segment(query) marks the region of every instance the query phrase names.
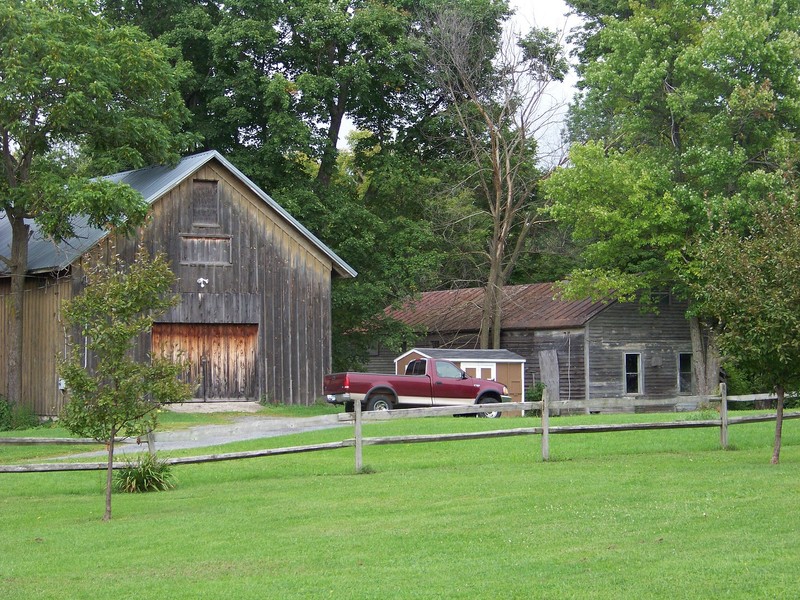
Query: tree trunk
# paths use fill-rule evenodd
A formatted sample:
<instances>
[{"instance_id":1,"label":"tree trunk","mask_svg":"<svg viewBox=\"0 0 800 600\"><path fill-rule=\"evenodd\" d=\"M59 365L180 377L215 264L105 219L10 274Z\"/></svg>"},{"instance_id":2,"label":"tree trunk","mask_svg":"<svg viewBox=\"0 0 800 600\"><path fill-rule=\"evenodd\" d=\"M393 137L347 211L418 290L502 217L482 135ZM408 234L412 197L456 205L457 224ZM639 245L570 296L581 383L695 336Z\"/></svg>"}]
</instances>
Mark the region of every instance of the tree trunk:
<instances>
[{"instance_id":1,"label":"tree trunk","mask_svg":"<svg viewBox=\"0 0 800 600\"><path fill-rule=\"evenodd\" d=\"M689 321L692 346L692 364L698 395L711 395L715 393L719 382L719 367L720 363L719 356L715 343L713 332L704 327L697 317L690 317Z\"/></svg>"},{"instance_id":2,"label":"tree trunk","mask_svg":"<svg viewBox=\"0 0 800 600\"><path fill-rule=\"evenodd\" d=\"M502 318L502 290L504 283L502 258L504 253L504 241L497 233L498 228L495 224L495 232L489 252L489 271L484 296L482 311L480 335L480 345L481 349L499 348Z\"/></svg>"},{"instance_id":3,"label":"tree trunk","mask_svg":"<svg viewBox=\"0 0 800 600\"><path fill-rule=\"evenodd\" d=\"M110 437L107 443L108 453L106 480L105 503L105 511L102 521L110 521L112 514L112 497L113 475L114 448L115 444L115 440L117 433L117 429L113 427L111 429Z\"/></svg>"},{"instance_id":4,"label":"tree trunk","mask_svg":"<svg viewBox=\"0 0 800 600\"><path fill-rule=\"evenodd\" d=\"M336 168L338 153L337 147L338 139L345 114L344 106L347 93L349 88L349 84L343 83L337 101L329 106L330 125L329 125L326 142L320 162L320 166L317 176L317 181L325 188L329 187L331 181Z\"/></svg>"},{"instance_id":5,"label":"tree trunk","mask_svg":"<svg viewBox=\"0 0 800 600\"><path fill-rule=\"evenodd\" d=\"M779 459L782 440L782 427L785 389L781 384L776 387L777 401L777 406L776 419L775 434L773 454L771 460L771 464L779 465Z\"/></svg>"},{"instance_id":6,"label":"tree trunk","mask_svg":"<svg viewBox=\"0 0 800 600\"><path fill-rule=\"evenodd\" d=\"M30 233L30 227L25 223L24 218L16 215L11 209L7 214L12 230L11 255L11 310L12 320L7 341L8 346L7 379L7 388L6 393L8 401L14 406L21 406L22 398L23 333L25 295L24 290L27 271L28 257L28 244Z\"/></svg>"},{"instance_id":7,"label":"tree trunk","mask_svg":"<svg viewBox=\"0 0 800 600\"><path fill-rule=\"evenodd\" d=\"M490 348L491 330L493 320L495 296L494 287L491 282L487 282L484 293L481 321L479 336L479 345L481 349L486 349Z\"/></svg>"}]
</instances>

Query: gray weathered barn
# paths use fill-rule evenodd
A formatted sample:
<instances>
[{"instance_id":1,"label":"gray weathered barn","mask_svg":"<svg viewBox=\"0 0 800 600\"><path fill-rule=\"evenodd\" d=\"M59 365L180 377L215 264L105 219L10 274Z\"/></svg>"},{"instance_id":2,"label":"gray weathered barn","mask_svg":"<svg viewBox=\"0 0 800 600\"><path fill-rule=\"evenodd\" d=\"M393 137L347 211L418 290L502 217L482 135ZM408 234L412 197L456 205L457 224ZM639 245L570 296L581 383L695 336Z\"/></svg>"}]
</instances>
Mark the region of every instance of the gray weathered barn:
<instances>
[{"instance_id":1,"label":"gray weathered barn","mask_svg":"<svg viewBox=\"0 0 800 600\"><path fill-rule=\"evenodd\" d=\"M309 404L322 394L323 374L331 369L331 277L355 277L355 271L215 150L184 158L176 167L156 167L116 174L108 178L137 189L150 205L150 216L134 237L127 238L77 223L77 238L56 246L34 231L30 244L26 310L24 317L23 401L41 415L57 415L64 401L57 371L57 358L65 353L66 340L59 310L61 303L80 292L84 284L81 271L92 260L105 260L114 253L130 261L139 241L152 253L166 253L179 280L174 291L180 295L180 305L156 321L150 339L143 340L142 359L151 350L184 353L190 364L189 379L194 385L196 398L208 400L265 398L274 402ZM7 254L11 235L7 219L0 218L0 254ZM5 339L10 317L6 302L0 303L0 339ZM5 389L7 363L5 346L0 349L0 389ZM9 275L0 271L0 298L10 293Z\"/></svg>"},{"instance_id":2,"label":"gray weathered barn","mask_svg":"<svg viewBox=\"0 0 800 600\"><path fill-rule=\"evenodd\" d=\"M655 312L643 312L637 303L567 301L559 299L551 283L505 286L502 292L502 319L501 347L522 356L526 361L526 388L550 375L549 387L557 387L560 400L589 400L601 406L610 400L615 408L644 408L650 403L692 394L691 341L688 321L685 317L686 305L666 295ZM408 347L477 348L483 293L482 288L424 292L420 298L389 314L421 333L417 339L409 340ZM393 371L394 352L382 351L371 358L370 370Z\"/></svg>"}]
</instances>

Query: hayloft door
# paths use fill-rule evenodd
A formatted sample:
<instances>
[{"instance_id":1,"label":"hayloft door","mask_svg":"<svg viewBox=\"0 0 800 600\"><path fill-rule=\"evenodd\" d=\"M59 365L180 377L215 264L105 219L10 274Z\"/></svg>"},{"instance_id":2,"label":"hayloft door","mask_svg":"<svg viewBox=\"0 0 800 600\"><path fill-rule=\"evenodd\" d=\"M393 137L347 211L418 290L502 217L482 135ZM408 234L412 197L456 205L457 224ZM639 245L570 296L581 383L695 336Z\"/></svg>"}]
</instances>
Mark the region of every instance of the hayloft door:
<instances>
[{"instance_id":1,"label":"hayloft door","mask_svg":"<svg viewBox=\"0 0 800 600\"><path fill-rule=\"evenodd\" d=\"M207 401L256 399L256 355L258 326L254 324L189 324L155 323L152 332L152 353L164 355L187 362L186 381L192 384L194 399Z\"/></svg>"}]
</instances>

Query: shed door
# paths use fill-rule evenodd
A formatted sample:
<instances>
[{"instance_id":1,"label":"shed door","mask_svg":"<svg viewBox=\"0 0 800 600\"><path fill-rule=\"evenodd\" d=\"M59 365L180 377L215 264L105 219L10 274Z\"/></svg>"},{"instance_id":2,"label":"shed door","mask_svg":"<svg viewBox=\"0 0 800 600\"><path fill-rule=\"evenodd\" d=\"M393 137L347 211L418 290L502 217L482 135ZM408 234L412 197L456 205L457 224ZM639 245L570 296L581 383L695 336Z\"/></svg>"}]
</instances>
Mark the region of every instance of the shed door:
<instances>
[{"instance_id":1,"label":"shed door","mask_svg":"<svg viewBox=\"0 0 800 600\"><path fill-rule=\"evenodd\" d=\"M186 379L193 387L195 398L209 400L242 399L256 399L257 394L256 379L256 355L258 326L254 324L176 324L156 323L152 331L152 354L161 353L176 359L181 358L189 363Z\"/></svg>"}]
</instances>

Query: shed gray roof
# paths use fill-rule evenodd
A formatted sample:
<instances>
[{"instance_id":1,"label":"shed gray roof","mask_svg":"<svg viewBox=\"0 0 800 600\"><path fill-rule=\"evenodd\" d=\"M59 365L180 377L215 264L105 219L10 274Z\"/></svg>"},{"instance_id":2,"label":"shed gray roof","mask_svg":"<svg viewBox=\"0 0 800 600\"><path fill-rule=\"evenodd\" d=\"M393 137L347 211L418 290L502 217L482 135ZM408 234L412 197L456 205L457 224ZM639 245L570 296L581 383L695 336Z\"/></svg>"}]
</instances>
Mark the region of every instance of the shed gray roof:
<instances>
[{"instance_id":1,"label":"shed gray roof","mask_svg":"<svg viewBox=\"0 0 800 600\"><path fill-rule=\"evenodd\" d=\"M140 192L148 204L153 203L211 160L217 160L245 184L258 197L279 214L313 245L332 261L334 270L343 277L355 277L357 272L315 236L217 151L212 150L183 158L175 167L157 166L118 173L104 178L108 180L128 185ZM73 224L76 237L56 245L42 235L35 224L31 224L32 234L29 244L29 254L28 261L29 273L56 271L63 270L107 235L108 231L91 227L85 217L74 217ZM4 213L0 211L0 255L9 256L11 243L11 227ZM0 265L0 274L8 274L7 268Z\"/></svg>"},{"instance_id":2,"label":"shed gray roof","mask_svg":"<svg viewBox=\"0 0 800 600\"><path fill-rule=\"evenodd\" d=\"M489 362L518 362L523 363L527 361L521 356L506 349L469 349L447 348L413 348L394 361L396 362L411 353L416 352L426 357L435 359L464 361L467 360Z\"/></svg>"}]
</instances>

